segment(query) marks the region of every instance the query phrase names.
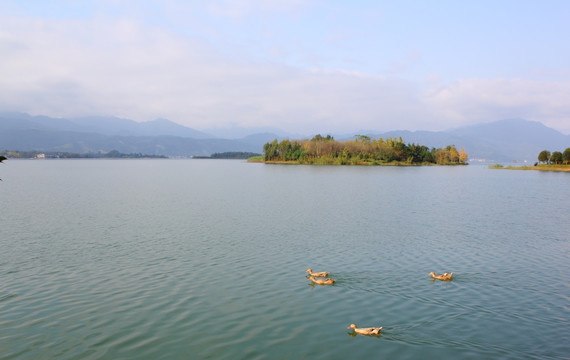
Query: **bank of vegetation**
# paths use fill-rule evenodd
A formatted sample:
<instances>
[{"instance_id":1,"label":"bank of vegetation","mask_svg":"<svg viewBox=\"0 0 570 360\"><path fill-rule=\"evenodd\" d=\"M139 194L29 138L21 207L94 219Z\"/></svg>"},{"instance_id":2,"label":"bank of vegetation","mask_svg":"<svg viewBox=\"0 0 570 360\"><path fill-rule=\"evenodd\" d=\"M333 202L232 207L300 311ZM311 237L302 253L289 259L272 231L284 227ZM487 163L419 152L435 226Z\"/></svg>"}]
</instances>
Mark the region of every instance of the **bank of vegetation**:
<instances>
[{"instance_id":1,"label":"bank of vegetation","mask_svg":"<svg viewBox=\"0 0 570 360\"><path fill-rule=\"evenodd\" d=\"M195 159L249 159L249 158L261 156L262 155L258 153L248 152L224 152L222 153L213 153L212 155L208 156L196 156L192 157Z\"/></svg>"},{"instance_id":2,"label":"bank of vegetation","mask_svg":"<svg viewBox=\"0 0 570 360\"><path fill-rule=\"evenodd\" d=\"M160 155L150 155L138 153L131 153L127 154L114 150L104 153L86 153L54 152L26 151L0 151L0 155L8 158L19 159L88 159L111 158L133 159L138 158L167 158L166 156Z\"/></svg>"},{"instance_id":3,"label":"bank of vegetation","mask_svg":"<svg viewBox=\"0 0 570 360\"><path fill-rule=\"evenodd\" d=\"M535 166L505 166L501 164L494 164L489 166L489 168L494 169L528 170L556 171L565 172L570 172L570 148L566 148L563 152L557 151L551 152L547 150L541 151L538 155L538 162L533 165Z\"/></svg>"},{"instance_id":4,"label":"bank of vegetation","mask_svg":"<svg viewBox=\"0 0 570 360\"><path fill-rule=\"evenodd\" d=\"M400 138L376 139L366 136L356 136L354 140L338 141L329 135L325 137L317 135L311 139L297 140L284 139L280 141L276 139L265 144L263 148L263 158L258 160L267 163L286 163L324 165L457 165L466 165L468 156L463 147L459 152L453 144L443 148L429 148L423 145L415 144L407 144Z\"/></svg>"}]
</instances>

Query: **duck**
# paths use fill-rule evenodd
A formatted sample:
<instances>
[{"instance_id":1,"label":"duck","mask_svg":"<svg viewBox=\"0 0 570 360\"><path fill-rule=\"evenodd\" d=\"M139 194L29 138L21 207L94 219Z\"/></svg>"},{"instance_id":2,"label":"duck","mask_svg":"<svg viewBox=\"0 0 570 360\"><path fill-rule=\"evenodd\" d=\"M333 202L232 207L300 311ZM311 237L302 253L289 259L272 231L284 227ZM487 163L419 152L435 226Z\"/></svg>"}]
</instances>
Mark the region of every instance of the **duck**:
<instances>
[{"instance_id":1,"label":"duck","mask_svg":"<svg viewBox=\"0 0 570 360\"><path fill-rule=\"evenodd\" d=\"M313 283L321 285L333 285L335 281L336 280L328 278L324 279L317 279L314 277L310 276L309 278Z\"/></svg>"},{"instance_id":2,"label":"duck","mask_svg":"<svg viewBox=\"0 0 570 360\"><path fill-rule=\"evenodd\" d=\"M327 272L317 272L313 273L311 268L305 271L308 272L311 277L327 277L329 273Z\"/></svg>"},{"instance_id":3,"label":"duck","mask_svg":"<svg viewBox=\"0 0 570 360\"><path fill-rule=\"evenodd\" d=\"M433 280L437 279L443 281L448 281L452 280L453 273L449 273L445 272L444 274L438 275L433 272L432 272L428 274L428 276L432 276Z\"/></svg>"},{"instance_id":4,"label":"duck","mask_svg":"<svg viewBox=\"0 0 570 360\"><path fill-rule=\"evenodd\" d=\"M380 332L382 328L382 327L359 328L354 324L351 324L348 328L349 329L354 329L355 334L366 335L380 335Z\"/></svg>"}]
</instances>

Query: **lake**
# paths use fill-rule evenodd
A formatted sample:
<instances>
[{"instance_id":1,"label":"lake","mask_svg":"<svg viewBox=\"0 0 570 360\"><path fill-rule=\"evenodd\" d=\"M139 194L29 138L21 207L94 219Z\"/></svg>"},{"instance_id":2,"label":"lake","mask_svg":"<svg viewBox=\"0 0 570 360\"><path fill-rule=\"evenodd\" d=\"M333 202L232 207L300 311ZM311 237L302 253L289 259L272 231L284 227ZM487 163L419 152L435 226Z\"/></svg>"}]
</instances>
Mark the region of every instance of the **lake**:
<instances>
[{"instance_id":1,"label":"lake","mask_svg":"<svg viewBox=\"0 0 570 360\"><path fill-rule=\"evenodd\" d=\"M570 174L533 171L491 170L484 166L438 167L356 167L268 165L231 160L8 160L0 166L0 277L0 359L345 359L349 358L402 359L570 359ZM329 272L336 282L333 286L312 285L306 277L306 269ZM381 336L353 336L347 327L353 323L360 327L383 326ZM452 282L431 281L428 272L454 272Z\"/></svg>"}]
</instances>

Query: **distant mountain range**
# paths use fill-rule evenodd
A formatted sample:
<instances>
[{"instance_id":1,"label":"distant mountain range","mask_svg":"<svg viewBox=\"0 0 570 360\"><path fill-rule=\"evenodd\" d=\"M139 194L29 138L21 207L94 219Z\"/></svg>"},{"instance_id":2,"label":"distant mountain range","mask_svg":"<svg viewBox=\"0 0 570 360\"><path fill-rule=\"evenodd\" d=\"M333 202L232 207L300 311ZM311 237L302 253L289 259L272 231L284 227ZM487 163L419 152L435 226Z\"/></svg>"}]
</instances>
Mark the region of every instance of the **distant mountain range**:
<instances>
[{"instance_id":1,"label":"distant mountain range","mask_svg":"<svg viewBox=\"0 0 570 360\"><path fill-rule=\"evenodd\" d=\"M263 144L274 139L292 139L311 138L314 134L305 136L287 133L276 129L268 128L246 129L242 128L214 129L206 133L180 125L166 119L159 119L142 123L127 119L112 117L89 117L66 119L16 113L0 112L0 150L39 151L55 151L80 153L118 151L122 153L137 153L183 157L204 156L224 152L253 152L262 153ZM454 145L459 148L464 147L470 159L483 159L487 161L505 162L520 161L536 162L540 150L563 151L570 146L570 135L565 135L538 122L519 119L508 119L437 132L427 131L392 131L383 133L359 132L359 134L377 138L400 137L407 143L415 143L432 147L444 147L448 145ZM338 140L351 139L354 134L335 136Z\"/></svg>"},{"instance_id":2,"label":"distant mountain range","mask_svg":"<svg viewBox=\"0 0 570 360\"><path fill-rule=\"evenodd\" d=\"M382 134L370 135L374 137L381 136L385 138L389 136L402 138L406 143L417 143L432 147L444 147L448 145L455 145L459 148L463 147L472 161L476 159L491 162L527 162L532 163L536 162L538 155L542 150L557 151L563 152L566 148L570 147L570 135L565 135L538 122L519 119L508 119L467 126L440 132L418 131L413 132L407 131L393 131Z\"/></svg>"}]
</instances>

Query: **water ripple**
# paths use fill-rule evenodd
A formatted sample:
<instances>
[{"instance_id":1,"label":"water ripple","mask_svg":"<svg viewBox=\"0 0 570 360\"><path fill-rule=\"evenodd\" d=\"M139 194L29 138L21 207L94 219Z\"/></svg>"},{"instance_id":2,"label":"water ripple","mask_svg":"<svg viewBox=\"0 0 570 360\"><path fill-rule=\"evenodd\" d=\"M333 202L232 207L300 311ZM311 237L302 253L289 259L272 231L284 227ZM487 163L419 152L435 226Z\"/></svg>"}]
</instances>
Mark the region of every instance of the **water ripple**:
<instances>
[{"instance_id":1,"label":"water ripple","mask_svg":"<svg viewBox=\"0 0 570 360\"><path fill-rule=\"evenodd\" d=\"M570 193L558 177L539 178L532 174L516 173L514 178L488 177L476 169L413 169L268 167L228 162L133 162L127 170L118 162L93 162L79 171L75 166L88 163L52 162L38 174L21 166L22 176L10 191L0 193L0 202L12 210L2 217L10 226L0 228L0 273L4 275L0 291L0 351L2 358L115 359L197 358L202 359L343 358L370 357L407 359L428 358L473 359L477 358L534 359L560 359L569 354L570 296L568 225L564 216L569 213ZM524 197L530 188L560 188L554 206ZM349 336L348 324L385 327L381 337ZM305 278L307 268L329 272L335 286L316 286ZM429 281L428 272L454 271L452 282ZM32 179L40 178L53 192L42 191ZM102 178L97 172L118 174Z\"/></svg>"}]
</instances>

